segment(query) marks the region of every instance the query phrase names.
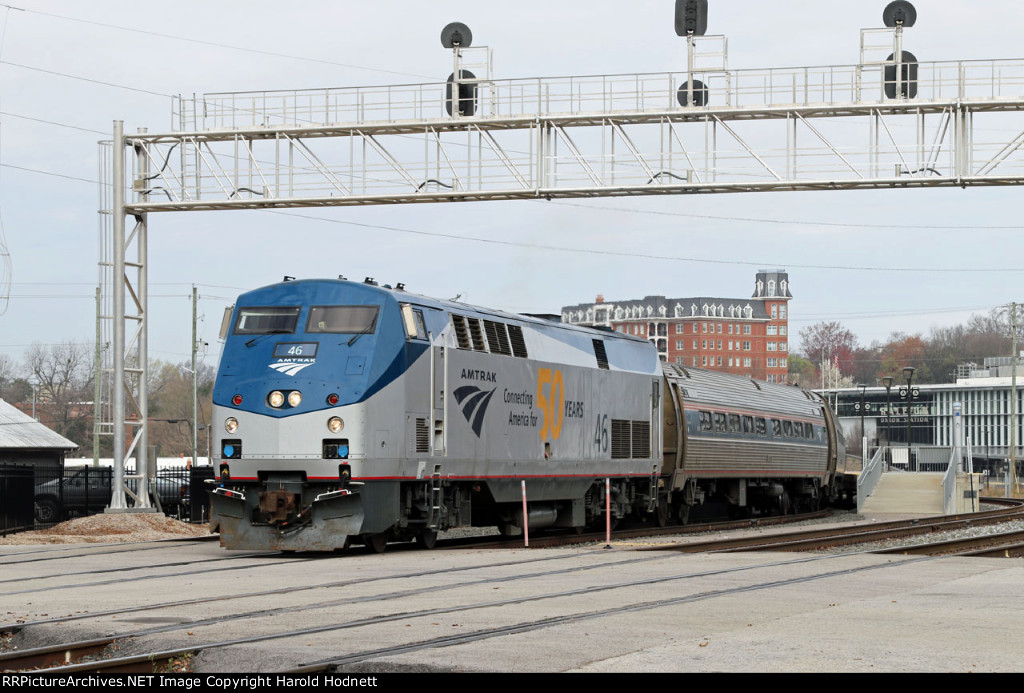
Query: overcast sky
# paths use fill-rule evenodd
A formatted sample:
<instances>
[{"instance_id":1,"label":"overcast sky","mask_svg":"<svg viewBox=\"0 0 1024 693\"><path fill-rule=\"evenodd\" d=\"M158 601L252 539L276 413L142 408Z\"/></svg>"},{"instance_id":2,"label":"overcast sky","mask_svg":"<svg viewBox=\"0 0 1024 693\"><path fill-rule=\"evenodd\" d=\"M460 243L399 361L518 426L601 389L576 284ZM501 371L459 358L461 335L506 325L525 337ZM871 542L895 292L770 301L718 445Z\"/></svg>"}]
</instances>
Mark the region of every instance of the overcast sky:
<instances>
[{"instance_id":1,"label":"overcast sky","mask_svg":"<svg viewBox=\"0 0 1024 693\"><path fill-rule=\"evenodd\" d=\"M839 320L866 344L897 331L922 333L1023 297L1024 251L1021 229L984 229L1022 223L1019 188L953 189L737 194L551 202L531 201L329 209L308 212L344 225L257 212L199 212L150 214L150 356L174 363L189 358L191 284L199 285L202 335L215 362L221 313L241 291L293 277L372 276L385 283L404 282L413 292L520 312L553 312L602 294L610 301L650 295L744 297L751 295L758 267L789 269L792 332L820 320ZM471 26L475 45L493 48L496 78L676 71L685 66L685 43L673 33L673 0L472 2L465 0L350 2L346 0L148 0L30 0L0 7L0 218L14 273L9 304L0 319L0 352L19 359L28 344L94 339L93 295L98 273L98 140L110 137L113 120L124 120L126 132L172 130L170 94L439 82L451 72L451 54L439 45L440 28L453 20ZM857 63L861 28L880 27L885 2L837 0L710 0L709 33L727 35L730 69ZM907 30L905 47L923 61L1024 58L1019 47L1024 3L920 0L917 26ZM613 257L537 248L529 244L677 256L691 261ZM371 226L522 241L516 248L384 230ZM1017 272L891 272L889 268L935 269L1020 268ZM1024 131L1024 114L1001 123L1009 131ZM820 265L860 267L856 270L816 269Z\"/></svg>"}]
</instances>

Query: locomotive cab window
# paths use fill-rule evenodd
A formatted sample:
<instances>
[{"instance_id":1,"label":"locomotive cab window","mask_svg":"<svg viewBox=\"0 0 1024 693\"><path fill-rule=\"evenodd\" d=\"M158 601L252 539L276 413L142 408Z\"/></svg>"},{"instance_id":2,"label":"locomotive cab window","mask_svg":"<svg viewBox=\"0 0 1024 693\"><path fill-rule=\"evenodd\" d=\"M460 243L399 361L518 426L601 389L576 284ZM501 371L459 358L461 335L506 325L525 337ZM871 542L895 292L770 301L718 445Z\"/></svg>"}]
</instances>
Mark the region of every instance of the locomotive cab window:
<instances>
[{"instance_id":1,"label":"locomotive cab window","mask_svg":"<svg viewBox=\"0 0 1024 693\"><path fill-rule=\"evenodd\" d=\"M243 307L239 309L234 328L234 334L290 334L295 332L301 308L297 307Z\"/></svg>"},{"instance_id":2,"label":"locomotive cab window","mask_svg":"<svg viewBox=\"0 0 1024 693\"><path fill-rule=\"evenodd\" d=\"M427 340L428 336L425 324L424 315L421 309L414 308L408 304L402 304L401 307L403 322L408 339L414 339Z\"/></svg>"},{"instance_id":3,"label":"locomotive cab window","mask_svg":"<svg viewBox=\"0 0 1024 693\"><path fill-rule=\"evenodd\" d=\"M378 306L313 306L310 310L306 328L307 333L360 334L370 334L374 332L379 310Z\"/></svg>"}]
</instances>

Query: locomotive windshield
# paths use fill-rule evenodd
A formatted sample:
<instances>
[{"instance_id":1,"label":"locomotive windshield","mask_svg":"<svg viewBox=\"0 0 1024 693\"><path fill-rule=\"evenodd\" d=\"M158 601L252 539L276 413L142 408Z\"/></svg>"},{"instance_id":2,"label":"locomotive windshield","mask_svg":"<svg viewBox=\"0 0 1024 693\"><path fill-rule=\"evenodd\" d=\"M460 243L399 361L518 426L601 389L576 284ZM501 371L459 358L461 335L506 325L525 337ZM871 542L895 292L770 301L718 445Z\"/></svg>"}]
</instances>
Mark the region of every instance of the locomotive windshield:
<instances>
[{"instance_id":1,"label":"locomotive windshield","mask_svg":"<svg viewBox=\"0 0 1024 693\"><path fill-rule=\"evenodd\" d=\"M315 306L311 308L306 328L306 333L370 334L374 332L379 309L377 306Z\"/></svg>"},{"instance_id":2,"label":"locomotive windshield","mask_svg":"<svg viewBox=\"0 0 1024 693\"><path fill-rule=\"evenodd\" d=\"M239 309L233 334L282 334L295 333L301 307L243 307Z\"/></svg>"}]
</instances>

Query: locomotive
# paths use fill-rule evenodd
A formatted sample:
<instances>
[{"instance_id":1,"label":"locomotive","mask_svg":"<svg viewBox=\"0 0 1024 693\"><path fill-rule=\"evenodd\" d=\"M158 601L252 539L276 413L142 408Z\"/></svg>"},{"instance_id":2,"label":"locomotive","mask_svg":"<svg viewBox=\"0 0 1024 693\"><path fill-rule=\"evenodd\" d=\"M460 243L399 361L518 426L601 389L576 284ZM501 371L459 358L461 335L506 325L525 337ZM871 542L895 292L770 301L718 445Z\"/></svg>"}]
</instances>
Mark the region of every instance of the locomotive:
<instances>
[{"instance_id":1,"label":"locomotive","mask_svg":"<svg viewBox=\"0 0 1024 693\"><path fill-rule=\"evenodd\" d=\"M832 411L817 395L799 388L663 363L649 341L611 331L563 324L554 316L520 315L424 297L372 281L287 280L243 294L225 316L222 355L213 393L218 473L212 493L211 525L226 548L331 551L359 542L379 552L391 541L413 541L432 548L440 531L461 526L495 526L508 536L543 527L576 528L632 516L651 522L687 521L691 508L713 498L739 510L815 508L835 494L837 461L844 455Z\"/></svg>"}]
</instances>

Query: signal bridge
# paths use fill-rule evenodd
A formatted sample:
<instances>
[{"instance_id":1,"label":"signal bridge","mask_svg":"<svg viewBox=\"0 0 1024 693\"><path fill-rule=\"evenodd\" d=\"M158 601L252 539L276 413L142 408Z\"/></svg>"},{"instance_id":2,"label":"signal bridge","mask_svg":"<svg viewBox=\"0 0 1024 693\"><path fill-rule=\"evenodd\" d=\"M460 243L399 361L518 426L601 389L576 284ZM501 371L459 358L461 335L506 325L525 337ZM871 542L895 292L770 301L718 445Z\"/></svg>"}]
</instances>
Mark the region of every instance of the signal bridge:
<instances>
[{"instance_id":1,"label":"signal bridge","mask_svg":"<svg viewBox=\"0 0 1024 693\"><path fill-rule=\"evenodd\" d=\"M470 115L447 115L446 83L338 89L210 94L175 100L174 115L180 127L175 133L127 135L126 143L142 152L132 176L135 199L125 205L128 213L213 209L298 207L681 193L1018 184L1024 175L1024 124L1017 114L1024 108L1024 60L921 62L917 65L917 97L886 98L886 61L846 66L694 71L694 77L706 86L706 105L679 106L678 90L690 76L685 72L503 80L483 78L462 82L461 91L475 93Z\"/></svg>"},{"instance_id":2,"label":"signal bridge","mask_svg":"<svg viewBox=\"0 0 1024 693\"><path fill-rule=\"evenodd\" d=\"M125 425L135 432L125 455L136 454L143 469L146 452L147 213L164 212L667 194L1021 184L1024 177L1024 59L921 62L902 48L903 29L914 24L910 4L896 0L883 17L889 29L862 30L860 62L856 65L736 70L727 68L727 40L686 28L687 67L677 72L524 79L494 79L490 49L472 47L468 27L452 24L442 34L442 44L452 49L453 69L448 82L372 87L209 94L173 100L174 131L125 134L119 121L101 155L101 342L113 344L103 373L110 404L101 406L99 431L113 434L115 452L124 450ZM132 215L135 227L126 234L125 216ZM699 6L703 0L679 0L684 5ZM116 495L111 507L124 507Z\"/></svg>"}]
</instances>

